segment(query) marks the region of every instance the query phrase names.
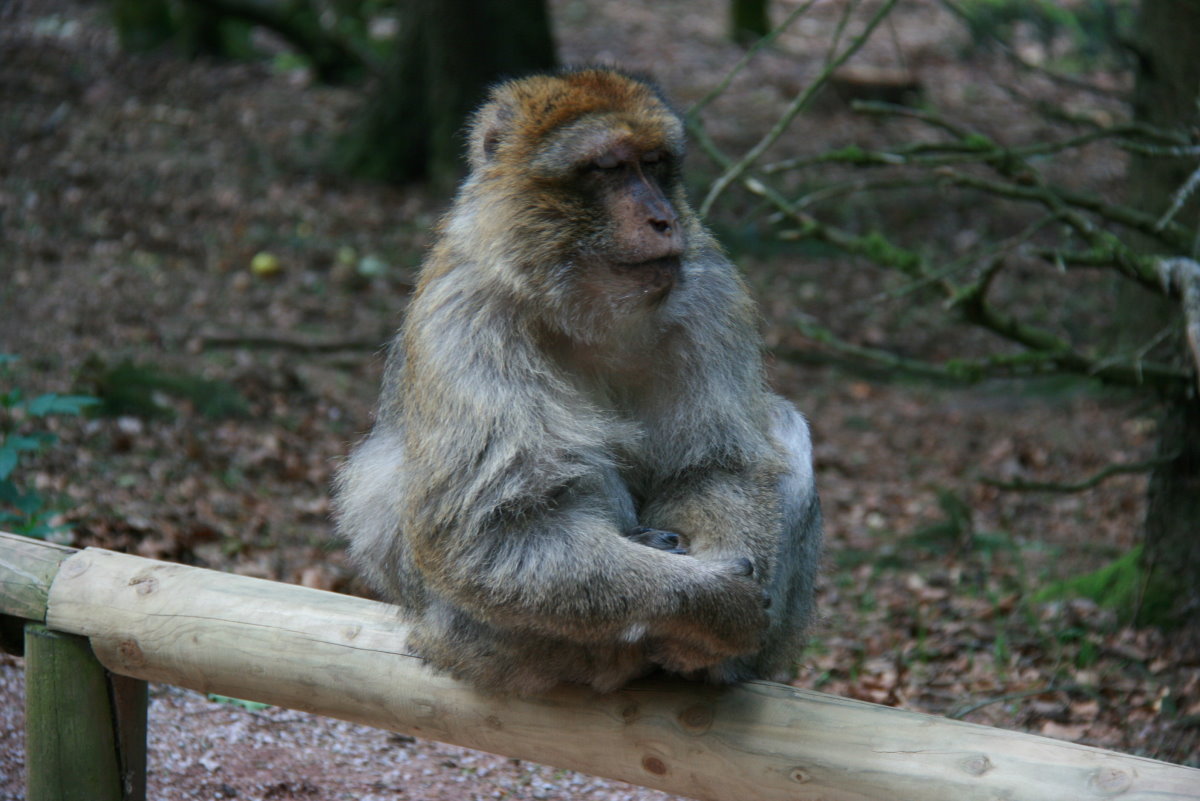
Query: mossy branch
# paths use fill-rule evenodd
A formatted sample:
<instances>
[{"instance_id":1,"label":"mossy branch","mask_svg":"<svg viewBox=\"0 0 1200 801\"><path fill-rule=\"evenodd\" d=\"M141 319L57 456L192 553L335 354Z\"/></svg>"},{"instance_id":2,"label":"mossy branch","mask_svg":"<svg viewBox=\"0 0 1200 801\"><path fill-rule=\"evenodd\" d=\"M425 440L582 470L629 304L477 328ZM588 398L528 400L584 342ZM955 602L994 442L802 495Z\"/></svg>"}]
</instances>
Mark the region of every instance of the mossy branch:
<instances>
[{"instance_id":1,"label":"mossy branch","mask_svg":"<svg viewBox=\"0 0 1200 801\"><path fill-rule=\"evenodd\" d=\"M872 363L917 378L960 384L973 384L990 379L1030 378L1062 372L1053 354L1031 352L997 355L979 359L952 359L940 364L902 356L891 351L859 345L845 340L829 330L806 319L797 319L796 326L804 335L834 352L858 360ZM783 357L791 355L784 350Z\"/></svg>"},{"instance_id":2,"label":"mossy branch","mask_svg":"<svg viewBox=\"0 0 1200 801\"><path fill-rule=\"evenodd\" d=\"M969 132L933 113L876 103L855 105L873 113L886 113L916 118L957 135L960 139L945 143L917 143L881 151L873 151L851 146L800 159L791 159L764 166L761 173L768 175L828 163L862 167L930 167L939 181L1014 200L1037 203L1055 210L1070 208L1088 212L1157 240L1175 251L1186 252L1195 233L1172 221L1169 216L1158 217L1124 205L1105 202L1095 196L1046 184L1027 162L1028 158L1050 155L1079 147L1097 140L1125 135L1132 129L1128 126L1094 131L1060 141L1007 149L979 133ZM994 168L1010 180L1000 181L956 170L953 165L980 163ZM1153 285L1153 271L1143 273L1139 280L1148 285ZM1195 190L1190 184L1177 193L1182 196Z\"/></svg>"},{"instance_id":3,"label":"mossy branch","mask_svg":"<svg viewBox=\"0 0 1200 801\"><path fill-rule=\"evenodd\" d=\"M862 256L881 266L920 280L940 280L952 306L959 308L967 320L1027 349L1024 354L949 362L944 366L904 359L884 351L864 349L840 339L828 331L806 323L800 327L809 336L845 354L858 356L916 374L952 380L980 380L985 377L1042 375L1060 372L1095 378L1111 384L1134 387L1150 386L1166 391L1179 390L1191 379L1188 372L1138 358L1133 360L1094 359L1082 355L1066 341L1046 330L1020 321L1017 317L1003 314L985 300L986 290L1003 263L995 262L980 282L963 287L944 280L922 255L897 245L876 231L862 236L824 223L797 208L775 188L754 176L742 174L739 179L748 191L763 198L800 227L790 234L796 238L811 238L831 244L848 253ZM734 161L720 149L699 123L692 119L688 128L694 139L709 156L729 174ZM1075 221L1099 240L1115 245L1116 238ZM1127 269L1136 269L1141 280L1150 278L1141 274L1146 265L1141 261L1126 262ZM1049 198L1045 202L1058 214L1071 215ZM1153 280L1163 283L1156 269Z\"/></svg>"}]
</instances>

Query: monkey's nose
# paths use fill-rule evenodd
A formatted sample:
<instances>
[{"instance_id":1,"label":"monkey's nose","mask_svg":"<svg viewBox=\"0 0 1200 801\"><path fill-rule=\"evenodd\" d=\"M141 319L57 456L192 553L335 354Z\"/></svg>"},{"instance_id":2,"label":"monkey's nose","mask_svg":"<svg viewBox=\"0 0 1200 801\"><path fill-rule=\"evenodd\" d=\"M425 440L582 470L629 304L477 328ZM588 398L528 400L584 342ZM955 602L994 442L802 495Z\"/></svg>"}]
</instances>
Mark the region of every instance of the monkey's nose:
<instances>
[{"instance_id":1,"label":"monkey's nose","mask_svg":"<svg viewBox=\"0 0 1200 801\"><path fill-rule=\"evenodd\" d=\"M673 209L667 203L659 203L647 210L647 222L653 231L659 235L668 236L674 236L678 223L678 218Z\"/></svg>"}]
</instances>

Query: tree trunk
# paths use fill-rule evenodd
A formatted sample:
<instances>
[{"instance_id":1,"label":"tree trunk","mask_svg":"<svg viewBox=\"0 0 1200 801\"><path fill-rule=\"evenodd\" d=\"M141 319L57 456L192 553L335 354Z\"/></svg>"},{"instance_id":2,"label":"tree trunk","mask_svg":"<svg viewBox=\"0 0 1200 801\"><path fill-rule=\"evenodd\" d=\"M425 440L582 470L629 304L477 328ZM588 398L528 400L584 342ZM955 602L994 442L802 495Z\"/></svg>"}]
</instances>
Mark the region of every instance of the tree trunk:
<instances>
[{"instance_id":1,"label":"tree trunk","mask_svg":"<svg viewBox=\"0 0 1200 801\"><path fill-rule=\"evenodd\" d=\"M405 5L400 30L387 71L367 101L358 123L339 146L337 160L342 170L363 177L394 182L430 179L442 188L451 185L461 172L464 143L461 133L466 115L481 101L488 85L501 78L554 67L555 57L545 0L413 0Z\"/></svg>"},{"instance_id":2,"label":"tree trunk","mask_svg":"<svg viewBox=\"0 0 1200 801\"><path fill-rule=\"evenodd\" d=\"M1149 485L1143 563L1146 572L1146 589L1139 617L1150 621L1183 622L1200 620L1200 402L1177 402L1167 408L1161 429L1159 456L1167 460L1153 472Z\"/></svg>"},{"instance_id":3,"label":"tree trunk","mask_svg":"<svg viewBox=\"0 0 1200 801\"><path fill-rule=\"evenodd\" d=\"M1148 622L1196 621L1200 605L1200 401L1192 390L1191 394L1167 399L1160 431L1159 455L1164 461L1151 473L1142 563L1146 573L1145 595L1140 617ZM1134 44L1139 66L1134 99L1134 117L1157 128L1187 131L1200 122L1197 106L1200 90L1200 4L1194 0L1143 0ZM1196 167L1195 160L1133 156L1129 177L1133 203L1161 214L1169 207L1170 199ZM1175 220L1194 228L1200 227L1200 205L1194 197L1176 215ZM1177 352L1187 354L1187 346L1177 340ZM1161 325L1162 314L1144 315Z\"/></svg>"},{"instance_id":4,"label":"tree trunk","mask_svg":"<svg viewBox=\"0 0 1200 801\"><path fill-rule=\"evenodd\" d=\"M768 12L769 0L731 0L731 33L734 40L745 45L751 44L758 39L767 35L771 31Z\"/></svg>"},{"instance_id":5,"label":"tree trunk","mask_svg":"<svg viewBox=\"0 0 1200 801\"><path fill-rule=\"evenodd\" d=\"M1133 43L1138 65L1133 107L1134 118L1155 127L1185 133L1194 130L1200 119L1197 106L1200 95L1200 4L1195 0L1143 0ZM1155 157L1135 153L1131 166L1132 187L1135 198L1157 212L1165 212L1170 198L1197 166L1194 159ZM1195 228L1200 223L1200 199L1194 196L1173 219Z\"/></svg>"},{"instance_id":6,"label":"tree trunk","mask_svg":"<svg viewBox=\"0 0 1200 801\"><path fill-rule=\"evenodd\" d=\"M251 27L239 18L225 16L198 4L184 4L179 10L177 17L178 23L177 35L182 53L187 58L207 57L220 59L247 60L255 56L251 40Z\"/></svg>"},{"instance_id":7,"label":"tree trunk","mask_svg":"<svg viewBox=\"0 0 1200 801\"><path fill-rule=\"evenodd\" d=\"M121 48L127 52L143 52L152 50L164 44L174 36L175 27L167 0L114 0L112 7L113 18Z\"/></svg>"}]
</instances>

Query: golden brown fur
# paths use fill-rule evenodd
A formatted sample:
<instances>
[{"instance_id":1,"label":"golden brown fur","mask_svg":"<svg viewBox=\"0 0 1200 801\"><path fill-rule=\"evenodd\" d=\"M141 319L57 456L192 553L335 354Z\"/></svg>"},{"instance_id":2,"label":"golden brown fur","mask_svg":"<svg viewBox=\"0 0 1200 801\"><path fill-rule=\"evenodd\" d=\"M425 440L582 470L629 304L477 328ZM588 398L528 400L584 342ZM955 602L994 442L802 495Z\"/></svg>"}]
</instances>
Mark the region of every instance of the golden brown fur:
<instances>
[{"instance_id":1,"label":"golden brown fur","mask_svg":"<svg viewBox=\"0 0 1200 801\"><path fill-rule=\"evenodd\" d=\"M791 675L808 621L820 539L820 514L813 485L807 425L794 408L765 389L755 307L735 270L688 207L679 179L683 126L650 85L611 70L588 69L528 78L498 86L474 119L470 148L471 171L440 230L389 358L376 425L338 476L339 524L365 577L413 619L412 645L435 666L486 689L534 692L567 680L606 691L656 668L722 681Z\"/></svg>"}]
</instances>

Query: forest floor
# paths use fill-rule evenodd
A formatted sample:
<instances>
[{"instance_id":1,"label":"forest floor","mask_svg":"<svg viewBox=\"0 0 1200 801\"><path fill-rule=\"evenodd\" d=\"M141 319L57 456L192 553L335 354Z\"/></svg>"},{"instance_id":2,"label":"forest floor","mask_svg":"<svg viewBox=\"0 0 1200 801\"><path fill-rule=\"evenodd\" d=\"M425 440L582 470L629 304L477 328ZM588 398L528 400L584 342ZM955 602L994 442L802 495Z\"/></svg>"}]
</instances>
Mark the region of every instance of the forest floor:
<instances>
[{"instance_id":1,"label":"forest floor","mask_svg":"<svg viewBox=\"0 0 1200 801\"><path fill-rule=\"evenodd\" d=\"M399 322L414 275L445 201L424 189L371 186L335 176L322 166L329 142L351 121L361 94L314 85L304 72L276 63L226 64L121 54L101 4L79 0L16 0L0 12L0 352L21 356L0 391L103 393L110 415L50 419L59 444L23 464L16 477L61 504L65 541L339 591L363 593L329 524L329 486L335 467L370 424L385 342ZM790 324L799 310L856 341L936 358L981 347L979 335L879 294L884 281L863 263L768 242L752 199L735 196L712 220L762 301L775 385L811 418L827 531L826 563L819 589L820 618L796 686L1200 766L1200 651L1193 635L1126 626L1091 601L1037 602L1037 589L1106 564L1138 543L1146 477L1126 474L1074 495L1003 492L982 478L1072 481L1153 455L1154 406L1085 385L992 385L952 389L832 366ZM173 688L152 687L150 797L158 799L665 799L653 791L278 709L250 710ZM965 54L971 40L936 2L907 2L855 60L864 67L908 67L932 103L1009 141L1028 141L1039 133L1012 86L1065 108L1098 102L1106 114L1121 107L1009 68L996 54ZM610 3L556 0L552 5L563 61L619 63L654 74L683 109L700 99L744 52L724 38L725 2ZM707 130L730 152L744 152L822 65L842 3L820 3L749 67L705 114ZM878 140L896 133L825 96L780 142L780 156ZM0 801L22 798L22 660L0 654ZM988 210L965 207L952 216L908 212L912 239L951 242ZM1117 152L1097 151L1072 176L1093 191L1115 195L1125 166ZM262 276L249 267L262 252L275 257L279 270ZM1090 79L1128 89L1124 76L1098 71ZM713 168L693 155L697 186Z\"/></svg>"}]
</instances>

